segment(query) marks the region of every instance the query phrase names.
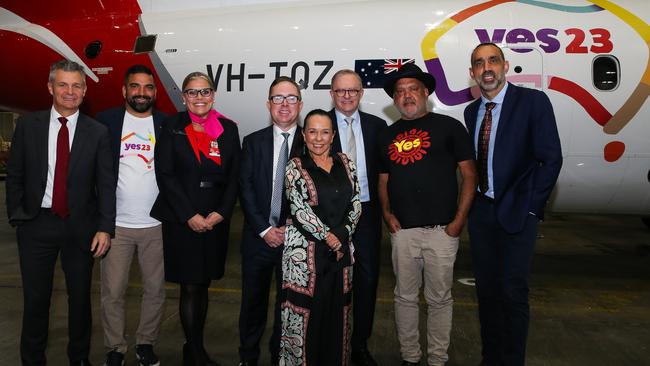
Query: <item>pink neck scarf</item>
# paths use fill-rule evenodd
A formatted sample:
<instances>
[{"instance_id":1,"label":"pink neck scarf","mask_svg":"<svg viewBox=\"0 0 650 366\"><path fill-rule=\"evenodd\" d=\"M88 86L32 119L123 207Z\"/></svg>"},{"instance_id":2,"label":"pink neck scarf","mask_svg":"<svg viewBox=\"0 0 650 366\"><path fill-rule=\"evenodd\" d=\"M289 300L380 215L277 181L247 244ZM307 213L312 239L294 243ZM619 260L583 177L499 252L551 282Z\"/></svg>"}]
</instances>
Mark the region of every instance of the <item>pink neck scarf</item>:
<instances>
[{"instance_id":1,"label":"pink neck scarf","mask_svg":"<svg viewBox=\"0 0 650 366\"><path fill-rule=\"evenodd\" d=\"M213 109L211 109L206 118L202 118L188 110L188 113L192 122L196 123L202 126L206 134L213 139L217 139L224 131L223 127L217 117L224 117L222 114Z\"/></svg>"}]
</instances>

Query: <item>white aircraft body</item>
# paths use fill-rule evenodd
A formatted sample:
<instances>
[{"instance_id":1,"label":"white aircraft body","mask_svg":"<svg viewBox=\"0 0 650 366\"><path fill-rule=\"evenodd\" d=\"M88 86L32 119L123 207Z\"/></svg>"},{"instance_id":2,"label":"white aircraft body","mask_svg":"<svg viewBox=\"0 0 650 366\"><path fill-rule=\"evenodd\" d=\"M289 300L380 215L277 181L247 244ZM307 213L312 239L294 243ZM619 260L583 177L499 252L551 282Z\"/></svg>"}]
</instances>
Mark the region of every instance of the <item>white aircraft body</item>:
<instances>
[{"instance_id":1,"label":"white aircraft body","mask_svg":"<svg viewBox=\"0 0 650 366\"><path fill-rule=\"evenodd\" d=\"M307 1L237 3L226 1L98 1L71 1L80 5L95 4L89 17L102 24L86 27L104 47L97 57L89 58L86 40L74 43L63 28L29 16L17 0L0 2L0 34L16 33L58 56L79 60L91 69L94 77L86 98L91 112L122 103L119 88L126 66L146 59L154 67L159 85L159 108L171 112L182 109L179 86L187 73L200 70L209 74L217 86L216 109L237 122L242 137L271 123L265 103L270 83L278 75L288 75L301 84L304 103L303 115L313 108L331 109L330 82L333 73L343 68L355 69L363 78L365 91L360 109L383 117L390 123L399 116L382 87L383 81L404 63L413 62L436 77L437 87L430 99L432 110L463 120L463 109L480 93L468 73L471 50L482 41L501 44L511 65L507 77L510 82L545 91L553 104L562 144L564 164L549 207L554 211L616 213L650 216L650 103L646 102L650 91L650 4L647 0L485 1ZM5 102L0 92L0 105L6 109L21 110L33 108ZM114 41L108 28L120 33L121 43ZM114 95L107 98L107 85L115 85ZM114 9L129 8L119 18ZM25 21L20 28L16 17Z\"/></svg>"}]
</instances>

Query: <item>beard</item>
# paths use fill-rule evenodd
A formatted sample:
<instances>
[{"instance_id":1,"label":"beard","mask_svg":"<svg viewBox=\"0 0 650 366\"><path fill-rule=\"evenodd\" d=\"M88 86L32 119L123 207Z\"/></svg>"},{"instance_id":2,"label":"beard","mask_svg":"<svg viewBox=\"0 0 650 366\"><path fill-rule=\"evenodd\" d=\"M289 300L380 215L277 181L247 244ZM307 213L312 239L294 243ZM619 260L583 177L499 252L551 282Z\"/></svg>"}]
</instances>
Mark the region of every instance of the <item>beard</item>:
<instances>
[{"instance_id":1,"label":"beard","mask_svg":"<svg viewBox=\"0 0 650 366\"><path fill-rule=\"evenodd\" d=\"M150 97L142 95L135 95L127 98L126 100L129 106L139 113L143 113L151 109L155 101ZM142 102L137 102L138 97L145 100Z\"/></svg>"},{"instance_id":2,"label":"beard","mask_svg":"<svg viewBox=\"0 0 650 366\"><path fill-rule=\"evenodd\" d=\"M492 91L498 89L505 81L505 74L497 74L492 71L485 71L480 77L476 79L476 81L482 91ZM489 82L484 81L483 78L485 76L493 76L493 81Z\"/></svg>"}]
</instances>

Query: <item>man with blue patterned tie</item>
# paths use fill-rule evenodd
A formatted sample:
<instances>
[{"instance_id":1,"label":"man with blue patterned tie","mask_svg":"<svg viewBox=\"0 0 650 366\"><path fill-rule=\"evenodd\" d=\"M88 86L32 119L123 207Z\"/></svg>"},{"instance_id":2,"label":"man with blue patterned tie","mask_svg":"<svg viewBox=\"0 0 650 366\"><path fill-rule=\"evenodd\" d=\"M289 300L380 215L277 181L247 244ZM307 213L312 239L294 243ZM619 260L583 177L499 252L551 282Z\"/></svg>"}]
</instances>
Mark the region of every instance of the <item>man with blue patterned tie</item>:
<instances>
[{"instance_id":1,"label":"man with blue patterned tie","mask_svg":"<svg viewBox=\"0 0 650 366\"><path fill-rule=\"evenodd\" d=\"M272 125L252 133L244 138L240 174L240 201L244 214L244 225L241 244L242 266L242 298L239 323L240 335L240 365L256 366L260 355L259 344L266 325L271 278L274 273L276 278L276 298L274 310L274 324L269 346L272 364L278 364L280 336L280 306L277 295L280 291L281 277L281 263L284 239L284 229L288 211L284 189L284 180L286 163L290 157L299 156L303 147L303 140L300 128L297 124L303 103L299 86L291 78L280 76L271 83L267 104L271 117Z\"/></svg>"}]
</instances>

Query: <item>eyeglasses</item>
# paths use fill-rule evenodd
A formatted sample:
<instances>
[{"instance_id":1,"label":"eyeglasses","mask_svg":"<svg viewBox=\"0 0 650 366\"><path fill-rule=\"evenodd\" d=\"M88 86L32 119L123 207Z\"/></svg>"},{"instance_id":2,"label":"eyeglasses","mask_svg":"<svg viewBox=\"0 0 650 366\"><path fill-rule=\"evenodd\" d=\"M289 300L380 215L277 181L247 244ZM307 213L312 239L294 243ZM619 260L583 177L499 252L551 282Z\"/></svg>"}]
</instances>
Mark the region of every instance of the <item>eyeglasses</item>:
<instances>
[{"instance_id":1,"label":"eyeglasses","mask_svg":"<svg viewBox=\"0 0 650 366\"><path fill-rule=\"evenodd\" d=\"M196 98L200 95L199 94L203 97L209 97L213 94L214 90L211 88L206 88L202 89L187 89L182 92L187 95L190 98Z\"/></svg>"},{"instance_id":2,"label":"eyeglasses","mask_svg":"<svg viewBox=\"0 0 650 366\"><path fill-rule=\"evenodd\" d=\"M286 96L280 95L274 95L269 97L269 99L272 103L277 105L281 104L285 101L285 99L288 104L296 104L300 99L300 97L295 95L290 95Z\"/></svg>"},{"instance_id":3,"label":"eyeglasses","mask_svg":"<svg viewBox=\"0 0 650 366\"><path fill-rule=\"evenodd\" d=\"M337 89L333 91L335 92L335 94L340 97L344 97L346 94L347 93L350 97L354 97L358 95L360 91L361 90L355 89Z\"/></svg>"}]
</instances>

